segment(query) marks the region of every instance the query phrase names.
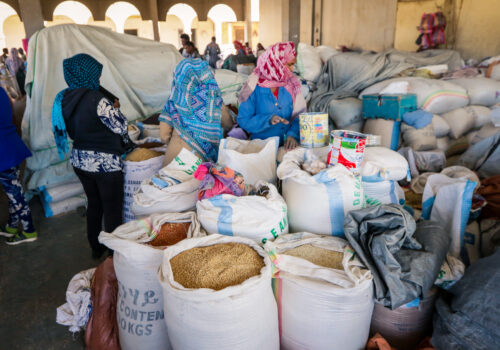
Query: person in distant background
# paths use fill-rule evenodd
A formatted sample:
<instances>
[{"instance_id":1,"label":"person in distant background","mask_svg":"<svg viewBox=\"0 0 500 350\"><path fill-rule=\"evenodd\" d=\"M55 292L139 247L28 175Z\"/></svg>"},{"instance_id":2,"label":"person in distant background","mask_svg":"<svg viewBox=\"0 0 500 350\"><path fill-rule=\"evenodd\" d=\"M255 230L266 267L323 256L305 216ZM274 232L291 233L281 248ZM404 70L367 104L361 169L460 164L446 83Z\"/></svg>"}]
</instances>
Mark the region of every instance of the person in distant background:
<instances>
[{"instance_id":1,"label":"person in distant background","mask_svg":"<svg viewBox=\"0 0 500 350\"><path fill-rule=\"evenodd\" d=\"M8 57L8 50L7 48L3 48L3 53L0 57L0 61L1 63L5 63L5 62Z\"/></svg>"},{"instance_id":2,"label":"person in distant background","mask_svg":"<svg viewBox=\"0 0 500 350\"><path fill-rule=\"evenodd\" d=\"M249 45L249 42L246 42L245 45L245 51L246 55L253 55L253 53L252 49Z\"/></svg>"},{"instance_id":3,"label":"person in distant background","mask_svg":"<svg viewBox=\"0 0 500 350\"><path fill-rule=\"evenodd\" d=\"M246 52L245 48L242 43L236 40L233 43L234 46L236 50L236 55L239 56L246 56Z\"/></svg>"},{"instance_id":4,"label":"person in distant background","mask_svg":"<svg viewBox=\"0 0 500 350\"><path fill-rule=\"evenodd\" d=\"M24 52L23 48L19 48L18 51L20 58L24 61L26 61L26 56Z\"/></svg>"},{"instance_id":5,"label":"person in distant background","mask_svg":"<svg viewBox=\"0 0 500 350\"><path fill-rule=\"evenodd\" d=\"M22 95L24 96L26 93L24 87L26 75L25 74L25 70L24 61L19 57L17 48L11 48L10 56L6 59L5 64L7 68L16 79L17 82Z\"/></svg>"},{"instance_id":6,"label":"person in distant background","mask_svg":"<svg viewBox=\"0 0 500 350\"><path fill-rule=\"evenodd\" d=\"M266 51L265 50L265 49L261 43L258 43L257 46L257 58Z\"/></svg>"},{"instance_id":7,"label":"person in distant background","mask_svg":"<svg viewBox=\"0 0 500 350\"><path fill-rule=\"evenodd\" d=\"M306 111L306 103L301 91L301 84L299 80L292 72L296 57L295 46L293 42L285 42L276 44L268 48L258 61L255 70L248 78L240 93L239 100L240 105L237 120L242 129L251 134L251 139L264 139L275 136L280 136L280 145L284 145L286 150L291 150L298 146L300 137L299 132L299 114Z\"/></svg>"},{"instance_id":8,"label":"person in distant background","mask_svg":"<svg viewBox=\"0 0 500 350\"><path fill-rule=\"evenodd\" d=\"M216 62L218 61L221 51L219 46L216 42L216 38L212 36L211 41L212 42L208 44L205 51L204 56L208 56L208 60L209 64L212 68L216 68Z\"/></svg>"},{"instance_id":9,"label":"person in distant background","mask_svg":"<svg viewBox=\"0 0 500 350\"><path fill-rule=\"evenodd\" d=\"M188 55L186 51L185 47L188 42L190 42L190 38L188 34L183 33L180 37L182 46L179 50L179 52L184 58L189 57L186 55Z\"/></svg>"},{"instance_id":10,"label":"person in distant background","mask_svg":"<svg viewBox=\"0 0 500 350\"><path fill-rule=\"evenodd\" d=\"M5 227L5 232L0 232L0 235L10 238L5 242L10 245L15 245L35 241L37 238L37 232L35 231L29 206L25 199L22 187L20 181L20 164L27 158L31 156L31 153L17 133L16 128L13 123L13 117L11 103L10 99L4 89L0 87L0 182L6 194L9 202L9 217L8 222ZM22 231L18 232L19 226L22 226Z\"/></svg>"},{"instance_id":11,"label":"person in distant background","mask_svg":"<svg viewBox=\"0 0 500 350\"><path fill-rule=\"evenodd\" d=\"M60 158L64 159L69 150L68 134L73 140L73 147L71 153L70 160L74 170L81 182L88 200L87 217L87 234L94 258L98 258L106 251L106 247L98 242L98 236L102 229L104 218L104 231L113 232L123 221L124 182L123 165L121 157L128 149L129 141L127 120L120 110L120 105L117 98L100 86L100 81L103 65L88 54L78 54L63 60L64 78L69 87L59 92L54 101L52 112L52 128Z\"/></svg>"},{"instance_id":12,"label":"person in distant background","mask_svg":"<svg viewBox=\"0 0 500 350\"><path fill-rule=\"evenodd\" d=\"M195 46L193 42L190 41L186 43L185 48L185 54L183 54L184 57L189 58L201 58L200 54L199 54L198 50Z\"/></svg>"}]
</instances>

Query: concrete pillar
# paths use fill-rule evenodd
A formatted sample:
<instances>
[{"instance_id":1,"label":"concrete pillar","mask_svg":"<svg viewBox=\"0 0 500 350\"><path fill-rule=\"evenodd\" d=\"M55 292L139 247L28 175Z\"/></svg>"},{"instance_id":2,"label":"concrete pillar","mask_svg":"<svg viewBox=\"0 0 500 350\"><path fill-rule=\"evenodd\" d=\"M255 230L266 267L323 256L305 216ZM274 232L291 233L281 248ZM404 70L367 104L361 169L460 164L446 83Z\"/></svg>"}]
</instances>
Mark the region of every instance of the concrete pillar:
<instances>
[{"instance_id":1,"label":"concrete pillar","mask_svg":"<svg viewBox=\"0 0 500 350\"><path fill-rule=\"evenodd\" d=\"M44 20L42 11L41 0L18 0L20 11L20 15L22 19L25 28L26 36L28 39L37 31L44 28Z\"/></svg>"},{"instance_id":2,"label":"concrete pillar","mask_svg":"<svg viewBox=\"0 0 500 350\"><path fill-rule=\"evenodd\" d=\"M149 4L149 8L151 20L152 21L154 40L156 41L160 41L159 30L159 26L158 19L159 21L158 14L158 5L157 0L148 0Z\"/></svg>"},{"instance_id":3,"label":"concrete pillar","mask_svg":"<svg viewBox=\"0 0 500 350\"><path fill-rule=\"evenodd\" d=\"M293 42L297 45L299 42L300 37L301 13L301 0L289 0L289 31L289 35L288 40Z\"/></svg>"},{"instance_id":4,"label":"concrete pillar","mask_svg":"<svg viewBox=\"0 0 500 350\"><path fill-rule=\"evenodd\" d=\"M251 0L245 0L244 16L245 18L245 41L248 42L250 47L253 47L252 40L252 29L251 8Z\"/></svg>"}]
</instances>

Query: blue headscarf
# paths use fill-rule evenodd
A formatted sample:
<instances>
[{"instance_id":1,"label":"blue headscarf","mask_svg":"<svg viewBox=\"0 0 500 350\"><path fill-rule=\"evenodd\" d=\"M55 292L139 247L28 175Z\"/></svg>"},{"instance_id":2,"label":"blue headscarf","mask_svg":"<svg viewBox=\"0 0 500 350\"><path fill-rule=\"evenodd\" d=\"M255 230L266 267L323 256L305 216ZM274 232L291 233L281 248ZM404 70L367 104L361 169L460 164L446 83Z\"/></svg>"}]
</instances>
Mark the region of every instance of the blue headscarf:
<instances>
[{"instance_id":1,"label":"blue headscarf","mask_svg":"<svg viewBox=\"0 0 500 350\"><path fill-rule=\"evenodd\" d=\"M162 111L160 120L167 123L176 129L183 140L206 160L216 162L218 153L219 142L222 137L221 118L222 95L208 63L200 59L184 59L177 66L174 73L171 94Z\"/></svg>"},{"instance_id":2,"label":"blue headscarf","mask_svg":"<svg viewBox=\"0 0 500 350\"><path fill-rule=\"evenodd\" d=\"M62 102L64 95L67 90L82 88L87 88L91 90L99 90L99 80L104 66L91 56L87 54L77 54L67 59L63 60L63 68L65 80L69 87L59 92L55 98L52 110L52 127L60 159L65 159L65 155L69 150L65 123L62 111Z\"/></svg>"}]
</instances>

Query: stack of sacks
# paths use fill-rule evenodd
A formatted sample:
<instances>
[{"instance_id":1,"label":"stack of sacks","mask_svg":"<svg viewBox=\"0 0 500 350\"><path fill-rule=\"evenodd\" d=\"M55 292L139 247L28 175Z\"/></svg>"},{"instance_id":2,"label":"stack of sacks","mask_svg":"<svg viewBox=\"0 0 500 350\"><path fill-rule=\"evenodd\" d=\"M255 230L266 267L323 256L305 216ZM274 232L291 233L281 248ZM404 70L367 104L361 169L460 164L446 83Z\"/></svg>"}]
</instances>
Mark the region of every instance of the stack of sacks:
<instances>
[{"instance_id":1,"label":"stack of sacks","mask_svg":"<svg viewBox=\"0 0 500 350\"><path fill-rule=\"evenodd\" d=\"M179 154L166 166L157 173L141 182L137 192L133 193L133 202L131 208L134 214L138 217L162 212L181 212L195 208L199 184L199 181L192 176L202 161L194 153L183 148Z\"/></svg>"},{"instance_id":2,"label":"stack of sacks","mask_svg":"<svg viewBox=\"0 0 500 350\"><path fill-rule=\"evenodd\" d=\"M52 187L47 187L43 186L40 193L41 201L46 218L67 213L76 209L79 207L86 206L87 200L86 196L85 196L83 187L80 182L72 182L63 184Z\"/></svg>"},{"instance_id":3,"label":"stack of sacks","mask_svg":"<svg viewBox=\"0 0 500 350\"><path fill-rule=\"evenodd\" d=\"M402 118L403 123L401 129L404 145L410 147L415 151L425 151L435 149L437 146L437 140L435 134L434 127L432 123L433 116L431 113L421 110L414 111L405 113Z\"/></svg>"},{"instance_id":4,"label":"stack of sacks","mask_svg":"<svg viewBox=\"0 0 500 350\"><path fill-rule=\"evenodd\" d=\"M364 192L367 206L373 206L383 204L403 204L405 199L404 193L397 181L407 178L409 168L407 160L401 155L396 152L384 147L366 147L361 167L362 185Z\"/></svg>"},{"instance_id":5,"label":"stack of sacks","mask_svg":"<svg viewBox=\"0 0 500 350\"><path fill-rule=\"evenodd\" d=\"M363 128L364 122L362 115L362 100L354 97L349 97L342 99L334 99L329 103L328 112L330 120L332 120L336 129L349 130L359 132L361 132Z\"/></svg>"},{"instance_id":6,"label":"stack of sacks","mask_svg":"<svg viewBox=\"0 0 500 350\"><path fill-rule=\"evenodd\" d=\"M308 81L316 81L320 75L322 67L322 61L319 53L314 47L304 43L299 43L297 50L297 66L299 73L300 77Z\"/></svg>"},{"instance_id":7,"label":"stack of sacks","mask_svg":"<svg viewBox=\"0 0 500 350\"><path fill-rule=\"evenodd\" d=\"M307 150L303 148L298 148L285 154L284 158L277 170L278 178L282 180L282 193L288 207L290 232L308 232L326 235L343 236L343 226L344 216L351 210L364 208L365 200L360 177L355 175L341 164L325 169L314 175L303 169ZM323 163L326 160L330 147L314 148L313 151Z\"/></svg>"}]
</instances>

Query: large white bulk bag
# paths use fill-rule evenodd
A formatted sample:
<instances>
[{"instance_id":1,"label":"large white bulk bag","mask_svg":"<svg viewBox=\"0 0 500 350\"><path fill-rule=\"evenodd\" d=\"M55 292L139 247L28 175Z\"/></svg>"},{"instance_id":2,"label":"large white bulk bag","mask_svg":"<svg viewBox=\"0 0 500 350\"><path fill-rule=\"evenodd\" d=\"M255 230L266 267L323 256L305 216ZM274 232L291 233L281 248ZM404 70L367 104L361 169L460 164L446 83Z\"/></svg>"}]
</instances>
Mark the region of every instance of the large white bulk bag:
<instances>
[{"instance_id":1,"label":"large white bulk bag","mask_svg":"<svg viewBox=\"0 0 500 350\"><path fill-rule=\"evenodd\" d=\"M230 236L239 236L249 238L259 242L275 238L279 235L288 233L288 228L287 207L284 200L278 192L275 186L266 182L258 182L256 186L257 190L267 187L270 193L265 197L256 195L251 195L239 197L233 195L225 194L198 201L196 206L198 215L203 228L210 234L217 233Z\"/></svg>"},{"instance_id":2,"label":"large white bulk bag","mask_svg":"<svg viewBox=\"0 0 500 350\"><path fill-rule=\"evenodd\" d=\"M390 148L394 150L398 149L401 142L401 122L397 122L393 120L387 120L379 118L373 119L367 119L364 124L363 129L363 133L368 134L375 135L379 135L381 138L381 145L385 147Z\"/></svg>"},{"instance_id":3,"label":"large white bulk bag","mask_svg":"<svg viewBox=\"0 0 500 350\"><path fill-rule=\"evenodd\" d=\"M447 121L439 115L435 114L434 113L432 120L432 124L434 128L435 134L436 137L440 138L448 135L450 131L450 127Z\"/></svg>"},{"instance_id":4,"label":"large white bulk bag","mask_svg":"<svg viewBox=\"0 0 500 350\"><path fill-rule=\"evenodd\" d=\"M308 81L315 81L319 76L321 72L322 66L322 62L319 54L314 47L304 43L299 43L297 50L297 65L299 72L300 76L304 79Z\"/></svg>"},{"instance_id":5,"label":"large white bulk bag","mask_svg":"<svg viewBox=\"0 0 500 350\"><path fill-rule=\"evenodd\" d=\"M330 58L340 53L340 52L331 47L324 45L319 46L315 47L316 52L318 53L323 64Z\"/></svg>"},{"instance_id":6,"label":"large white bulk bag","mask_svg":"<svg viewBox=\"0 0 500 350\"><path fill-rule=\"evenodd\" d=\"M247 75L242 74L225 69L215 69L214 72L214 76L217 83L222 94L222 98L225 105L231 105L238 106L238 94L248 77Z\"/></svg>"},{"instance_id":7,"label":"large white bulk bag","mask_svg":"<svg viewBox=\"0 0 500 350\"><path fill-rule=\"evenodd\" d=\"M492 110L487 107L481 106L468 106L463 108L467 109L466 110L471 116L474 121L474 125L473 127L474 129L478 129L487 124L491 121L491 114Z\"/></svg>"},{"instance_id":8,"label":"large white bulk bag","mask_svg":"<svg viewBox=\"0 0 500 350\"><path fill-rule=\"evenodd\" d=\"M362 115L362 102L359 98L352 97L341 99L333 99L329 104L328 110L329 118L334 122L336 129L344 129L348 126L354 124L359 123L363 120Z\"/></svg>"},{"instance_id":9,"label":"large white bulk bag","mask_svg":"<svg viewBox=\"0 0 500 350\"><path fill-rule=\"evenodd\" d=\"M42 206L44 209L45 215L47 218L59 215L68 213L73 211L80 207L87 207L87 198L85 194L82 194L74 196L55 202L46 202L42 196L41 200Z\"/></svg>"},{"instance_id":10,"label":"large white bulk bag","mask_svg":"<svg viewBox=\"0 0 500 350\"><path fill-rule=\"evenodd\" d=\"M459 108L443 114L442 113L442 117L446 120L450 127L450 131L449 135L456 140L465 134L474 127L475 123L474 117L464 108Z\"/></svg>"},{"instance_id":11,"label":"large white bulk bag","mask_svg":"<svg viewBox=\"0 0 500 350\"><path fill-rule=\"evenodd\" d=\"M398 181L407 177L409 170L408 161L400 154L385 147L377 147L369 147L365 148L363 159L361 166L361 174L365 181L392 180Z\"/></svg>"},{"instance_id":12,"label":"large white bulk bag","mask_svg":"<svg viewBox=\"0 0 500 350\"><path fill-rule=\"evenodd\" d=\"M155 185L152 176L142 181L138 190L133 196L133 202L131 208L133 213L139 217L155 213L176 212L180 212L194 209L196 204L198 190L200 182L192 176L202 161L192 152L184 148L178 154L171 162L158 171L157 177L170 183L168 187L160 188Z\"/></svg>"},{"instance_id":13,"label":"large white bulk bag","mask_svg":"<svg viewBox=\"0 0 500 350\"><path fill-rule=\"evenodd\" d=\"M341 164L330 167L313 176L301 168L305 158L306 149L298 148L287 153L278 168L278 176L282 181L282 194L287 204L290 232L299 232L304 231L326 235L343 236L343 226L344 216L351 210L364 208L364 196L360 177L356 176ZM312 149L322 162L326 160L329 147Z\"/></svg>"},{"instance_id":14,"label":"large white bulk bag","mask_svg":"<svg viewBox=\"0 0 500 350\"><path fill-rule=\"evenodd\" d=\"M403 140L405 145L410 147L416 151L422 151L435 149L437 145L437 141L432 123L429 124L423 128L417 129L409 125L403 123L401 128Z\"/></svg>"},{"instance_id":15,"label":"large white bulk bag","mask_svg":"<svg viewBox=\"0 0 500 350\"><path fill-rule=\"evenodd\" d=\"M135 216L131 208L134 200L134 194L139 189L141 182L155 174L162 166L164 155L163 155L139 162L125 161L123 162L124 166L123 170L124 172L124 193L123 216L124 223L135 219Z\"/></svg>"},{"instance_id":16,"label":"large white bulk bag","mask_svg":"<svg viewBox=\"0 0 500 350\"><path fill-rule=\"evenodd\" d=\"M362 184L365 196L366 206L373 206L385 204L404 204L405 198L404 192L397 182L397 181L392 180L366 181L365 182L363 178Z\"/></svg>"},{"instance_id":17,"label":"large white bulk bag","mask_svg":"<svg viewBox=\"0 0 500 350\"><path fill-rule=\"evenodd\" d=\"M418 107L431 113L436 114L441 114L459 108L464 107L469 104L469 98L466 89L449 81L411 77L397 78L389 79L373 85L362 91L361 96L368 94L376 94L380 92L390 84L396 82L408 82L408 90L404 93L413 93L417 95L417 99Z\"/></svg>"},{"instance_id":18,"label":"large white bulk bag","mask_svg":"<svg viewBox=\"0 0 500 350\"><path fill-rule=\"evenodd\" d=\"M192 350L256 350L279 350L279 337L277 307L273 295L271 284L271 262L265 251L255 241L245 238L216 235L182 241L164 251L163 260L161 267L158 273L163 292L165 316L169 336L173 349ZM228 287L218 291L206 288L194 289L185 288L174 279L170 263L170 259L184 251L197 247L209 246L224 243L239 243L248 245L256 251L264 260L265 265L258 276L251 277L239 285Z\"/></svg>"},{"instance_id":19,"label":"large white bulk bag","mask_svg":"<svg viewBox=\"0 0 500 350\"><path fill-rule=\"evenodd\" d=\"M304 350L308 349L321 350L339 349L352 350L364 349L368 336L374 303L372 275L360 262L346 241L337 237L319 236L308 233L297 233L278 237L274 242L268 241L265 246L276 268L273 284L278 306L280 320L281 350ZM342 270L323 267L301 258L284 254L286 251L309 243L316 247L343 253Z\"/></svg>"},{"instance_id":20,"label":"large white bulk bag","mask_svg":"<svg viewBox=\"0 0 500 350\"><path fill-rule=\"evenodd\" d=\"M493 106L495 104L500 102L500 82L496 81L497 80L481 77L475 77L473 78L463 78L450 80L451 82L460 86L464 88L468 93L471 105Z\"/></svg>"},{"instance_id":21,"label":"large white bulk bag","mask_svg":"<svg viewBox=\"0 0 500 350\"><path fill-rule=\"evenodd\" d=\"M273 137L263 140L259 139L251 140L242 140L230 137L220 140L218 159L217 163L228 167L242 174L246 184L254 185L259 181L264 181L272 183L276 183L276 167L277 155L279 144L279 137Z\"/></svg>"},{"instance_id":22,"label":"large white bulk bag","mask_svg":"<svg viewBox=\"0 0 500 350\"><path fill-rule=\"evenodd\" d=\"M76 196L84 194L84 190L81 182L70 182L72 183L62 184L54 187L46 188L42 188L41 195L44 201L48 203L57 202Z\"/></svg>"},{"instance_id":23,"label":"large white bulk bag","mask_svg":"<svg viewBox=\"0 0 500 350\"><path fill-rule=\"evenodd\" d=\"M154 239L164 223L192 222L187 233L187 238L204 236L206 234L200 230L200 224L194 212L178 213L155 214L143 220L132 221L120 226L111 233L101 232L98 241L114 251L113 260L116 277L118 281L117 316L120 344L123 350L151 349L171 349L164 317L162 290L157 277L157 273L163 259L163 250L146 244Z\"/></svg>"}]
</instances>

